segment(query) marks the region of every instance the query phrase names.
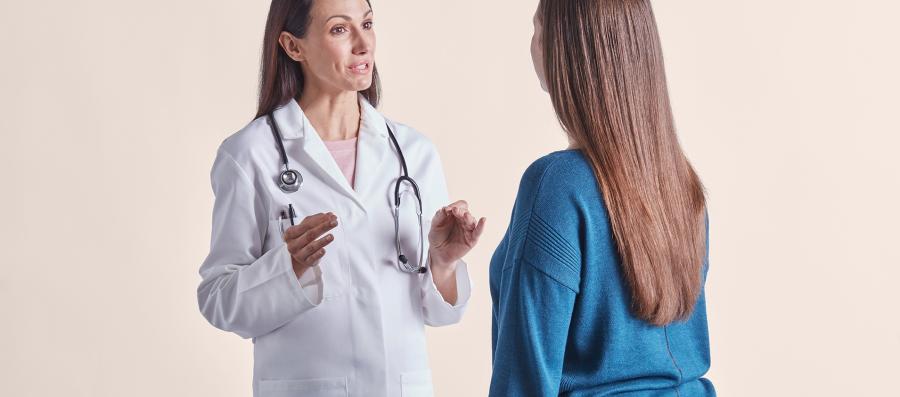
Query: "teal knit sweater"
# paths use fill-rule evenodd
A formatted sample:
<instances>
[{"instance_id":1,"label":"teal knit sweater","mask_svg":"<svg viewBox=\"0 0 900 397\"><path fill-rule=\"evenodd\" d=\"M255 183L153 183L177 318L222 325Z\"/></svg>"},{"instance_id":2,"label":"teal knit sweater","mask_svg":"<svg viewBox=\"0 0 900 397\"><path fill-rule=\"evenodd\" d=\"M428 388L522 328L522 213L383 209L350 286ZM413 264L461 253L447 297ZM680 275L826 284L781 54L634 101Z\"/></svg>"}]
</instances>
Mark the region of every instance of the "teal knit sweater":
<instances>
[{"instance_id":1,"label":"teal knit sweater","mask_svg":"<svg viewBox=\"0 0 900 397\"><path fill-rule=\"evenodd\" d=\"M549 154L531 165L522 178L509 228L493 256L490 267L490 285L493 304L493 371L489 396L603 396L634 397L667 396L694 397L716 396L712 383L703 377L711 365L704 293L700 297L691 318L665 327L653 326L633 316L630 310L630 294L623 275L606 208L590 164L579 150L568 150Z\"/></svg>"}]
</instances>

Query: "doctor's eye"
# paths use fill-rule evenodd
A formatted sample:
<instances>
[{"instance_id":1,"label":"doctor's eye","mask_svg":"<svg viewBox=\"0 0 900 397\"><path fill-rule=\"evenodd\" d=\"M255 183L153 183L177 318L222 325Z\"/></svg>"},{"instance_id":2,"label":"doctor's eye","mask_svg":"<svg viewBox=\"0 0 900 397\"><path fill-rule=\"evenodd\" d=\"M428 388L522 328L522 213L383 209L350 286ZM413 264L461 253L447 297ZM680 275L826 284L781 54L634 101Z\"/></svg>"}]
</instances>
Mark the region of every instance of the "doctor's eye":
<instances>
[{"instance_id":1,"label":"doctor's eye","mask_svg":"<svg viewBox=\"0 0 900 397\"><path fill-rule=\"evenodd\" d=\"M331 33L335 35L346 33L347 31L346 27L345 27L341 25L337 25L331 29Z\"/></svg>"},{"instance_id":2,"label":"doctor's eye","mask_svg":"<svg viewBox=\"0 0 900 397\"><path fill-rule=\"evenodd\" d=\"M366 21L362 25L365 30L371 30L373 27L373 21Z\"/></svg>"}]
</instances>

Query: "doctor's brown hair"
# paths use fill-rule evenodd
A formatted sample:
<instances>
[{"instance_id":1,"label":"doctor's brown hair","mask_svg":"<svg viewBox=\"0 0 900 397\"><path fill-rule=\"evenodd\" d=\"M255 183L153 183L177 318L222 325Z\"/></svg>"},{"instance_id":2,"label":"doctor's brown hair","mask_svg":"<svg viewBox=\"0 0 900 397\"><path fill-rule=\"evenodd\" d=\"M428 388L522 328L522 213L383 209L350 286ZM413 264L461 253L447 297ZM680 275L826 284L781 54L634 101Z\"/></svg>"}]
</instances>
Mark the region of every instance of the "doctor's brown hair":
<instances>
[{"instance_id":1,"label":"doctor's brown hair","mask_svg":"<svg viewBox=\"0 0 900 397\"><path fill-rule=\"evenodd\" d=\"M310 23L312 9L314 0L272 0L265 28L262 52L260 88L257 117L267 114L293 98L298 100L302 94L304 82L304 77L300 64L289 57L279 43L279 37L282 32L288 32L298 38L304 38ZM380 81L377 70L377 66L373 66L373 76L372 85L367 89L360 92L374 107L378 106L380 94ZM370 0L365 1L371 6Z\"/></svg>"},{"instance_id":2,"label":"doctor's brown hair","mask_svg":"<svg viewBox=\"0 0 900 397\"><path fill-rule=\"evenodd\" d=\"M688 318L693 311L702 287L707 238L705 192L700 180L684 154L677 138L667 90L662 51L650 0L542 0L536 16L541 19L546 83L560 124L589 160L606 203L625 278L630 288L632 312L641 319L659 327Z\"/></svg>"}]
</instances>

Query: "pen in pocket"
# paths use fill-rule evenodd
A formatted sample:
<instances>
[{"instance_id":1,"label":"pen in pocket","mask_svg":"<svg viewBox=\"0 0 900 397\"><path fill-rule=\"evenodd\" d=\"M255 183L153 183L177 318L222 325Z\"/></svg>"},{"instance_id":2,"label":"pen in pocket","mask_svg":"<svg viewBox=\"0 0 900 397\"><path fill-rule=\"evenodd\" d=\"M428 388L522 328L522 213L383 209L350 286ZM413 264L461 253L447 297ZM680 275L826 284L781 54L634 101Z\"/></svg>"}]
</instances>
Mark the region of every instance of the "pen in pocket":
<instances>
[{"instance_id":1,"label":"pen in pocket","mask_svg":"<svg viewBox=\"0 0 900 397\"><path fill-rule=\"evenodd\" d=\"M290 223L290 227L295 225L294 220L296 213L294 212L293 205L289 204L287 212L282 210L279 215L279 223L281 230L283 236L287 228L285 226L285 219L288 219Z\"/></svg>"}]
</instances>

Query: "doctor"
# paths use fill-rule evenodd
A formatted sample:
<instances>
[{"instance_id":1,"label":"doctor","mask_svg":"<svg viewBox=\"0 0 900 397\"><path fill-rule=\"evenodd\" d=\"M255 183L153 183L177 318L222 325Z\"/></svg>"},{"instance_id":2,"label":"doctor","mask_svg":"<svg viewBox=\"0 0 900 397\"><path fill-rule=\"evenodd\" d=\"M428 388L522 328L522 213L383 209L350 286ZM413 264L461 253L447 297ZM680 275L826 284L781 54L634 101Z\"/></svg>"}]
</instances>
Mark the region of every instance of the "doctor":
<instances>
[{"instance_id":1,"label":"doctor","mask_svg":"<svg viewBox=\"0 0 900 397\"><path fill-rule=\"evenodd\" d=\"M210 253L202 265L198 299L201 312L213 326L254 340L254 397L314 396L429 396L433 394L423 325L442 326L459 322L471 294L471 284L463 256L476 244L485 224L484 217L476 222L463 200L450 204L439 156L430 141L411 128L386 119L375 108L379 97L372 10L367 0L273 0L264 36L261 91L257 119L222 142L210 175L215 196Z\"/></svg>"}]
</instances>

